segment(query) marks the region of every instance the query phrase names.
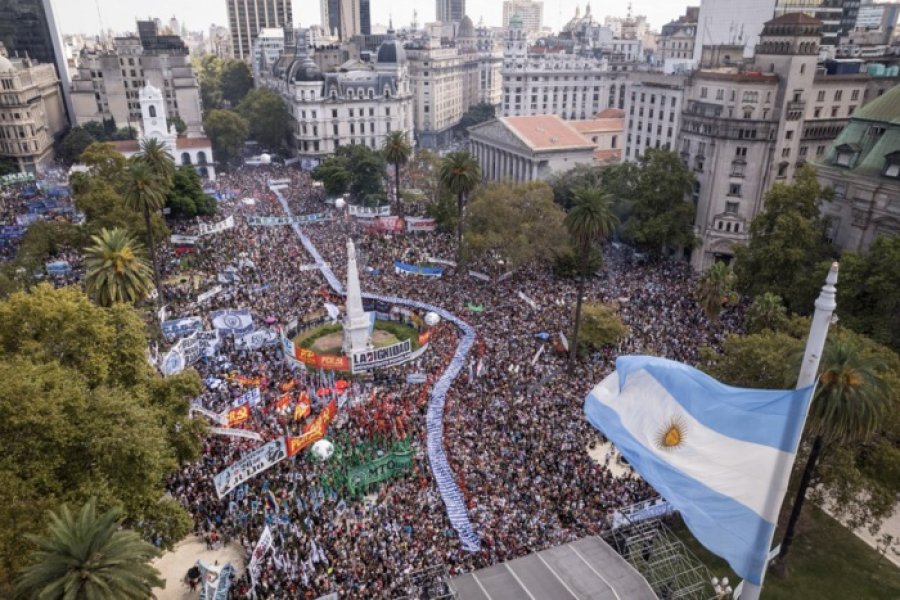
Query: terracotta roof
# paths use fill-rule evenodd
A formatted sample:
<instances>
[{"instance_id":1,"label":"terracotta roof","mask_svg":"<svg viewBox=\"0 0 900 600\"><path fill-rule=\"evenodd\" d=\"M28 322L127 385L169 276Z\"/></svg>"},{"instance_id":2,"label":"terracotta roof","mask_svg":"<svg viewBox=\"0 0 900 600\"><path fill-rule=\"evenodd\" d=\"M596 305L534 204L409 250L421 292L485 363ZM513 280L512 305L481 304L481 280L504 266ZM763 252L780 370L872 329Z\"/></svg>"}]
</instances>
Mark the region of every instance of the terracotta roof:
<instances>
[{"instance_id":1,"label":"terracotta roof","mask_svg":"<svg viewBox=\"0 0 900 600\"><path fill-rule=\"evenodd\" d=\"M503 117L498 119L523 142L536 151L547 150L590 148L594 146L572 127L556 115L535 115L533 116L523 116Z\"/></svg>"},{"instance_id":2,"label":"terracotta roof","mask_svg":"<svg viewBox=\"0 0 900 600\"><path fill-rule=\"evenodd\" d=\"M600 119L607 118L624 118L626 114L624 110L616 108L610 107L598 112L594 117Z\"/></svg>"},{"instance_id":3,"label":"terracotta roof","mask_svg":"<svg viewBox=\"0 0 900 600\"><path fill-rule=\"evenodd\" d=\"M134 140L127 140L123 141L114 141L110 142L116 149L119 152L123 154L130 153L135 153L139 151L139 145L138 141Z\"/></svg>"},{"instance_id":4,"label":"terracotta roof","mask_svg":"<svg viewBox=\"0 0 900 600\"><path fill-rule=\"evenodd\" d=\"M176 149L202 148L211 148L211 143L209 139L204 137L196 137L194 138L176 138Z\"/></svg>"},{"instance_id":5,"label":"terracotta roof","mask_svg":"<svg viewBox=\"0 0 900 600\"><path fill-rule=\"evenodd\" d=\"M594 118L596 119L573 121L569 121L568 124L581 134L596 133L620 132L624 131L624 118Z\"/></svg>"},{"instance_id":6,"label":"terracotta roof","mask_svg":"<svg viewBox=\"0 0 900 600\"><path fill-rule=\"evenodd\" d=\"M606 162L621 162L621 149L595 149L593 157L594 157L595 162L605 163Z\"/></svg>"}]
</instances>

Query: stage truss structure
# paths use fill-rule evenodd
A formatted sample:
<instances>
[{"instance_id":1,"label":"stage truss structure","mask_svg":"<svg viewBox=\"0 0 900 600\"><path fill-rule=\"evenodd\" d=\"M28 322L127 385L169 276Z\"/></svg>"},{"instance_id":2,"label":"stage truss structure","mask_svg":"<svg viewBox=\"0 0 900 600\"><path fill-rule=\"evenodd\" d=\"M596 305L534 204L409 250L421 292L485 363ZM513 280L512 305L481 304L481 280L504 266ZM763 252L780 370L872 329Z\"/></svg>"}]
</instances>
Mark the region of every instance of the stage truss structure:
<instances>
[{"instance_id":1,"label":"stage truss structure","mask_svg":"<svg viewBox=\"0 0 900 600\"><path fill-rule=\"evenodd\" d=\"M406 578L406 595L395 597L394 600L454 600L459 597L449 584L450 578L447 567L443 565L436 565L409 573Z\"/></svg>"}]
</instances>

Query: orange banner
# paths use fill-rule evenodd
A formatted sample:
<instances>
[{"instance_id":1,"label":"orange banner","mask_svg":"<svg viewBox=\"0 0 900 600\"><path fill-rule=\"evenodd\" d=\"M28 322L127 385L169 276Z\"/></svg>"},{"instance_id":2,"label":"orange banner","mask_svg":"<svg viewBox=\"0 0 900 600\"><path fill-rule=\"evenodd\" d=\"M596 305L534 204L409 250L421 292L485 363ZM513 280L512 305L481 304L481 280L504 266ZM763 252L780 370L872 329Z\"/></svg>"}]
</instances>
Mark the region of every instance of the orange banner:
<instances>
[{"instance_id":1,"label":"orange banner","mask_svg":"<svg viewBox=\"0 0 900 600\"><path fill-rule=\"evenodd\" d=\"M337 408L337 404L335 399L332 399L320 413L316 416L314 420L307 424L304 428L304 434L315 431L319 432L321 438L325 435L328 425L336 414Z\"/></svg>"},{"instance_id":2,"label":"orange banner","mask_svg":"<svg viewBox=\"0 0 900 600\"><path fill-rule=\"evenodd\" d=\"M226 416L228 423L228 427L233 427L249 420L250 416L250 406L243 404L228 411Z\"/></svg>"},{"instance_id":3,"label":"orange banner","mask_svg":"<svg viewBox=\"0 0 900 600\"><path fill-rule=\"evenodd\" d=\"M313 432L309 433L306 433L300 436L287 436L285 439L287 455L287 458L290 458L319 440L322 436L317 433L319 432Z\"/></svg>"},{"instance_id":4,"label":"orange banner","mask_svg":"<svg viewBox=\"0 0 900 600\"><path fill-rule=\"evenodd\" d=\"M427 331L421 332L418 336L418 342L420 347L425 345L429 342L431 333L430 330L425 330Z\"/></svg>"},{"instance_id":5,"label":"orange banner","mask_svg":"<svg viewBox=\"0 0 900 600\"><path fill-rule=\"evenodd\" d=\"M292 396L289 391L281 395L277 400L275 404L275 410L281 410L288 406L291 400Z\"/></svg>"},{"instance_id":6,"label":"orange banner","mask_svg":"<svg viewBox=\"0 0 900 600\"><path fill-rule=\"evenodd\" d=\"M281 384L280 387L280 391L285 392L292 391L295 387L296 383L294 379L292 379L287 382Z\"/></svg>"},{"instance_id":7,"label":"orange banner","mask_svg":"<svg viewBox=\"0 0 900 600\"><path fill-rule=\"evenodd\" d=\"M309 415L311 410L310 405L308 399L304 398L305 394L298 397L298 403L294 411L293 418L294 421L299 421L303 419Z\"/></svg>"}]
</instances>

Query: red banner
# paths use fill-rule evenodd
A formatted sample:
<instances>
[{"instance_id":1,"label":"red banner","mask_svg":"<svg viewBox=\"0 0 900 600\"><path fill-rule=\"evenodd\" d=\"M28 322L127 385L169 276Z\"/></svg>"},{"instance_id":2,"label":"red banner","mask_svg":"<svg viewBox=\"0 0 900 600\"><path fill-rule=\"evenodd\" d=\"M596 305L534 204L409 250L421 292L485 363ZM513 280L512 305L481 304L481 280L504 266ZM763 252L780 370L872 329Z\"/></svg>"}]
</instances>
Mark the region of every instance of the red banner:
<instances>
[{"instance_id":1,"label":"red banner","mask_svg":"<svg viewBox=\"0 0 900 600\"><path fill-rule=\"evenodd\" d=\"M418 341L419 347L425 346L430 340L430 334L431 334L430 330L422 331L418 336Z\"/></svg>"},{"instance_id":2,"label":"red banner","mask_svg":"<svg viewBox=\"0 0 900 600\"><path fill-rule=\"evenodd\" d=\"M294 389L296 383L294 379L292 379L282 384L278 387L280 387L280 391L285 392L287 392Z\"/></svg>"},{"instance_id":3,"label":"red banner","mask_svg":"<svg viewBox=\"0 0 900 600\"><path fill-rule=\"evenodd\" d=\"M311 411L308 395L305 392L298 396L298 402L293 415L293 421L299 421L307 417Z\"/></svg>"},{"instance_id":4,"label":"red banner","mask_svg":"<svg viewBox=\"0 0 900 600\"><path fill-rule=\"evenodd\" d=\"M250 416L250 408L247 404L243 404L230 410L229 410L226 416L228 423L228 427L233 427L249 420Z\"/></svg>"},{"instance_id":5,"label":"red banner","mask_svg":"<svg viewBox=\"0 0 900 600\"><path fill-rule=\"evenodd\" d=\"M332 399L321 412L317 415L315 419L304 427L304 433L300 436L287 436L285 439L288 459L296 454L324 437L329 424L336 414L337 408L336 400Z\"/></svg>"},{"instance_id":6,"label":"red banner","mask_svg":"<svg viewBox=\"0 0 900 600\"><path fill-rule=\"evenodd\" d=\"M287 407L290 403L292 396L288 391L280 396L277 400L275 404L275 409L280 411Z\"/></svg>"}]
</instances>

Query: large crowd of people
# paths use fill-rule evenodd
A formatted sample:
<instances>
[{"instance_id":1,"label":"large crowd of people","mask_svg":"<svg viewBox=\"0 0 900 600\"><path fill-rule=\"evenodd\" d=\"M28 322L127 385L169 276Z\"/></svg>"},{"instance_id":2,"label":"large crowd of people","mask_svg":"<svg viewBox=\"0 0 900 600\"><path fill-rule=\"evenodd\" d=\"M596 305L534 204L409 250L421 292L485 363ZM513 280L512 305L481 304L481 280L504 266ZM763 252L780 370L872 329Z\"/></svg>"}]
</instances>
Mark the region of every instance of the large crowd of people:
<instances>
[{"instance_id":1,"label":"large crowd of people","mask_svg":"<svg viewBox=\"0 0 900 600\"><path fill-rule=\"evenodd\" d=\"M531 265L505 275L498 265L471 263L468 268L491 275L489 282L448 266L440 279L394 272L393 261L422 262L431 258L454 259L455 237L437 232L380 232L328 204L305 172L293 168L263 167L222 174L214 185L224 199L216 216L203 219L208 225L233 215L235 227L201 237L187 254L166 243L161 248L167 319L201 317L209 330L211 310L250 308L256 324L276 330L322 313L325 302L338 302L291 226L249 226L247 216L284 216L283 208L268 186L271 179L289 179L283 193L294 216L327 212L330 219L301 227L340 280L346 277L346 239L351 237L359 250L362 290L438 305L471 324L479 338L447 395L443 445L482 547L477 553L463 550L432 477L425 451L425 420L429 389L455 353L460 332L446 322L433 327L429 350L413 362L353 380L352 401L340 409L326 436L336 441L345 460L355 446L386 449L403 438L415 452L411 469L356 496L334 480L340 462L316 460L306 452L278 463L219 499L212 477L261 442L222 434L205 437L200 458L170 476L167 487L194 517L195 533L209 541L239 542L249 558L264 528L269 525L275 539L254 582L246 571L233 582L237 597L312 599L335 591L343 598L395 598L409 593L411 574L438 565L454 575L600 532L613 511L655 495L636 474L616 475L588 455L587 448L603 441L582 415L583 399L591 387L612 370L615 356L626 353L654 354L696 363L701 346L716 345L740 321L731 310L712 323L692 299L693 276L686 264L637 261L631 249L618 244L605 247L603 267L588 283L587 299L615 303L631 332L619 345L591 354L568 375L558 339L568 330L577 287L543 265ZM246 381L261 387L262 400L240 427L260 434L264 440L300 434L305 420L274 408L284 389L315 390L328 376L305 370L286 360L281 344L246 349L226 336L216 354L193 364L208 386L195 403L210 412L223 413L247 390ZM171 224L174 234L197 235L199 219ZM329 399L313 395L312 419ZM410 373L425 374L425 383L406 378ZM222 287L201 303L198 295Z\"/></svg>"}]
</instances>

